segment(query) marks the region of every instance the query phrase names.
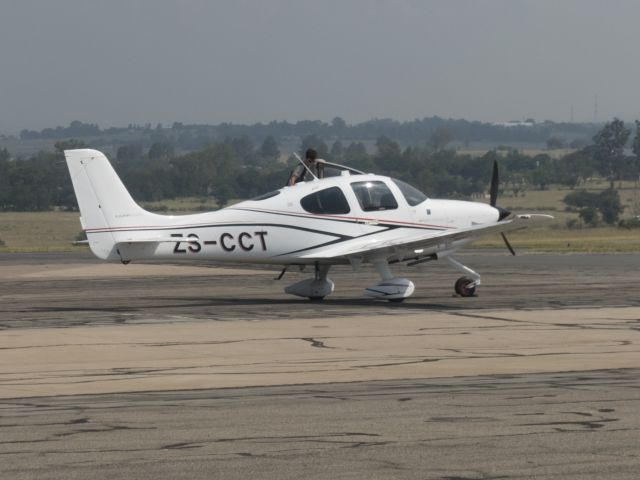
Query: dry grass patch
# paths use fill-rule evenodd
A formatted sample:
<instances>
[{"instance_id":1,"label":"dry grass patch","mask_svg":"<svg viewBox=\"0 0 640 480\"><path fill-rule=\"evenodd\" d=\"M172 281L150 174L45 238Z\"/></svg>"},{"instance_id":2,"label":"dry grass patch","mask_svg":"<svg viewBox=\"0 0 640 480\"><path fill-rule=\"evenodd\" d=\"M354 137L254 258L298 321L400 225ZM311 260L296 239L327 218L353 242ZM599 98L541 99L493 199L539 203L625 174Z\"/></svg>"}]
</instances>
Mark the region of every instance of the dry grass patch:
<instances>
[{"instance_id":1,"label":"dry grass patch","mask_svg":"<svg viewBox=\"0 0 640 480\"><path fill-rule=\"evenodd\" d=\"M0 246L0 250L16 252L23 251L35 252L40 251L69 251L75 248L72 244L81 229L78 212L0 212L0 237L6 245Z\"/></svg>"},{"instance_id":2,"label":"dry grass patch","mask_svg":"<svg viewBox=\"0 0 640 480\"><path fill-rule=\"evenodd\" d=\"M562 211L530 209L543 213L550 213L556 217L548 226L509 233L509 238L515 248L539 251L572 252L627 252L640 251L640 230L627 230L610 227L602 228L590 228L571 230L565 228L566 220L577 218L577 214ZM38 252L73 251L87 247L71 244L80 232L79 213L75 212L0 212L0 238L5 244L0 243L0 251L19 252ZM482 238L474 243L474 247L504 247L499 235ZM514 212L526 212L528 207L514 207ZM183 206L194 205L184 201ZM187 213L179 209L171 210ZM554 198L548 195L547 200Z\"/></svg>"},{"instance_id":3,"label":"dry grass patch","mask_svg":"<svg viewBox=\"0 0 640 480\"><path fill-rule=\"evenodd\" d=\"M640 230L627 230L610 227L602 228L588 228L575 230L546 228L530 229L508 233L508 237L515 250L522 249L538 251L566 253L615 253L640 251ZM472 245L476 248L503 248L504 244L500 235L482 238Z\"/></svg>"}]
</instances>

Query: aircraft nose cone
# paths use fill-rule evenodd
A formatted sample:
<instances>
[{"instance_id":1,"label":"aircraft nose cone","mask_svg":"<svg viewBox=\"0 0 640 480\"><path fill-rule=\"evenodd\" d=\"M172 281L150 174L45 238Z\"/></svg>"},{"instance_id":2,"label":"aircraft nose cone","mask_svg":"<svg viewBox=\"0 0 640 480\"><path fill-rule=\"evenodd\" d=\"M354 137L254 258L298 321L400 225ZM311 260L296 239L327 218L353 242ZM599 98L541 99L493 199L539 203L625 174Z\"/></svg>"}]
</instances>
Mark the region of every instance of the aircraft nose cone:
<instances>
[{"instance_id":1,"label":"aircraft nose cone","mask_svg":"<svg viewBox=\"0 0 640 480\"><path fill-rule=\"evenodd\" d=\"M495 207L498 211L499 212L499 216L498 221L501 221L507 217L511 214L511 212L505 209L499 207Z\"/></svg>"}]
</instances>

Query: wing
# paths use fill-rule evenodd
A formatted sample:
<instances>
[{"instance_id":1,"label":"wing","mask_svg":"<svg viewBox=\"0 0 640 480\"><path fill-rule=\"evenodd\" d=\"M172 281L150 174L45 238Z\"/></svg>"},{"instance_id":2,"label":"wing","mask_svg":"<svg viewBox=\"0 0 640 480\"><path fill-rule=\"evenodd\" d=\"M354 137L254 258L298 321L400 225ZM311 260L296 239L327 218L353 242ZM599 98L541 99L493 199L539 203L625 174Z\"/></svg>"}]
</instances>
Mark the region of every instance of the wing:
<instances>
[{"instance_id":1,"label":"wing","mask_svg":"<svg viewBox=\"0 0 640 480\"><path fill-rule=\"evenodd\" d=\"M375 234L361 238L333 247L329 247L302 257L311 260L345 260L351 258L358 258L364 260L375 258L383 258L400 261L422 255L430 255L429 250L445 250L458 247L452 244L457 241L472 240L489 234L517 230L525 228L538 220L554 218L548 215L528 214L526 215L519 215L509 220L463 228L434 232L415 234L411 236L401 238L385 239L376 238Z\"/></svg>"}]
</instances>

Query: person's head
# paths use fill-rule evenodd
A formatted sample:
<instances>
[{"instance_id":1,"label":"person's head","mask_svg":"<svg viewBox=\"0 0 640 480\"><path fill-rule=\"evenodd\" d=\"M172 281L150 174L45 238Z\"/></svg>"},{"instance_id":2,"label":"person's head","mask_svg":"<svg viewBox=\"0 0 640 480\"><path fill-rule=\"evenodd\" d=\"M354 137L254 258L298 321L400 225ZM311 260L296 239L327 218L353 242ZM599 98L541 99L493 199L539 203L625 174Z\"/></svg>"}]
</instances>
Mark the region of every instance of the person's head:
<instances>
[{"instance_id":1,"label":"person's head","mask_svg":"<svg viewBox=\"0 0 640 480\"><path fill-rule=\"evenodd\" d=\"M315 162L316 158L317 158L317 154L316 150L310 148L306 150L305 155L305 160L306 160L312 163Z\"/></svg>"}]
</instances>

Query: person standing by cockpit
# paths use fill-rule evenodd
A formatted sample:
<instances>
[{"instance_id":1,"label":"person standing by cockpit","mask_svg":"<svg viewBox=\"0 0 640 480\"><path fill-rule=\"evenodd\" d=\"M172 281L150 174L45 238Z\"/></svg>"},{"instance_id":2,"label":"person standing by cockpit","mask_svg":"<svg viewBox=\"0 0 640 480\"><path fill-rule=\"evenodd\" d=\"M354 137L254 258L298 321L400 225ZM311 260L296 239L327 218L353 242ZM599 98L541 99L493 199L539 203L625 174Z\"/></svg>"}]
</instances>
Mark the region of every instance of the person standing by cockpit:
<instances>
[{"instance_id":1,"label":"person standing by cockpit","mask_svg":"<svg viewBox=\"0 0 640 480\"><path fill-rule=\"evenodd\" d=\"M287 186L292 186L299 182L304 181L305 176L307 173L307 168L313 172L319 178L324 178L324 161L317 159L317 154L316 150L309 148L305 153L304 165L300 164L292 171L287 182Z\"/></svg>"}]
</instances>

